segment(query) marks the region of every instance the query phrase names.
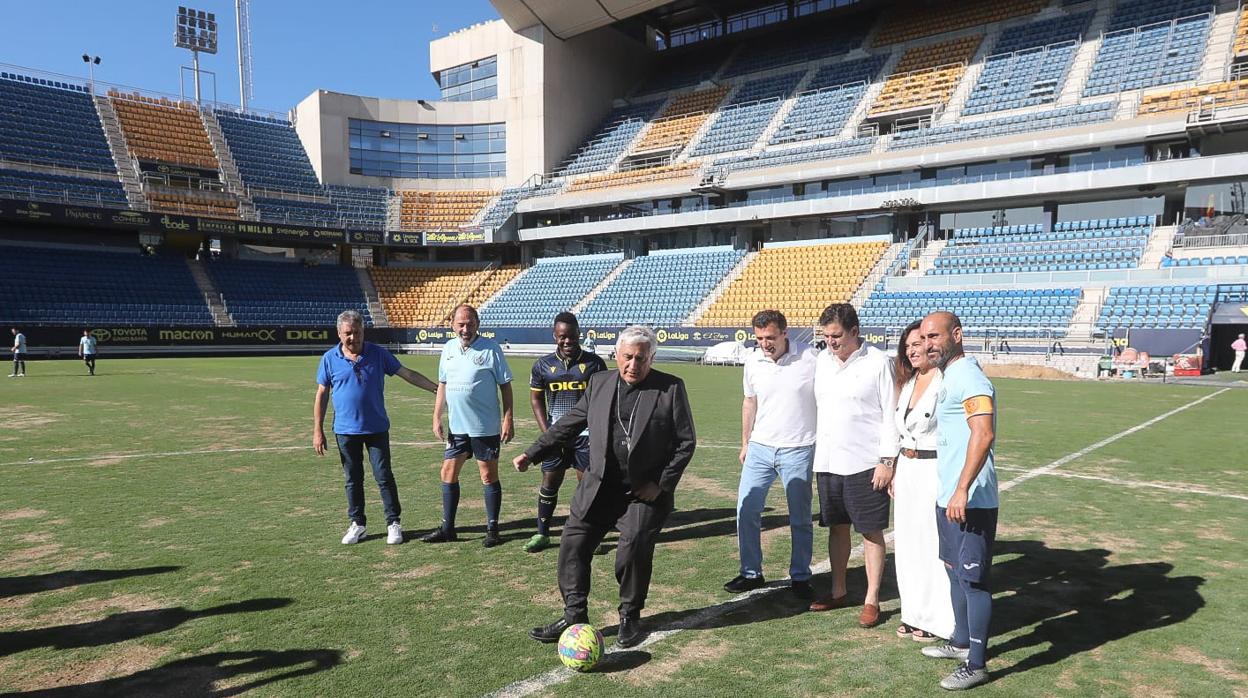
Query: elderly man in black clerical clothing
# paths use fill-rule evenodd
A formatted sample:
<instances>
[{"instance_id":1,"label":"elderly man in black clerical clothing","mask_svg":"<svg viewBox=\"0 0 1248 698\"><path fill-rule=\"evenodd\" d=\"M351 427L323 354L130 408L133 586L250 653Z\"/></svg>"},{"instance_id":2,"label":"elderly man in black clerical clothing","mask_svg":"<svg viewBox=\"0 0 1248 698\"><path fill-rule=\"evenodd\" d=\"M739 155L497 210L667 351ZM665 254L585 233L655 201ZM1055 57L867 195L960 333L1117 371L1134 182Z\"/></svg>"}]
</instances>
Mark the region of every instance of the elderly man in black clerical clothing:
<instances>
[{"instance_id":1,"label":"elderly man in black clerical clothing","mask_svg":"<svg viewBox=\"0 0 1248 698\"><path fill-rule=\"evenodd\" d=\"M593 373L581 401L513 462L520 472L557 449L572 443L587 426L590 434L590 464L573 497L570 514L560 540L558 580L564 603L564 616L553 623L532 629L529 635L540 642L555 642L569 625L587 622L587 602L590 585L590 565L595 548L612 528L620 530L615 569L620 588L618 646L633 647L644 639L640 619L650 584L656 538L673 507L673 493L694 452L696 441L693 420L683 380L651 369L658 343L653 329L633 325L621 331L616 347L617 370Z\"/></svg>"}]
</instances>

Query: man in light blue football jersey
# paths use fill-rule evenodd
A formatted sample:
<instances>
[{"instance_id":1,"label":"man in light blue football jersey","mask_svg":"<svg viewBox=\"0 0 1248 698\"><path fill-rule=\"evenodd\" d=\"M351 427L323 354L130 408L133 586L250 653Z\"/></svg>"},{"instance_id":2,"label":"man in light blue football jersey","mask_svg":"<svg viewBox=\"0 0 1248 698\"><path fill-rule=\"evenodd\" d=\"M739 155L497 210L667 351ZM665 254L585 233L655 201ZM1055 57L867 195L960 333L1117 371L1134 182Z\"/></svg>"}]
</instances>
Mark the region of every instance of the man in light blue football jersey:
<instances>
[{"instance_id":1,"label":"man in light blue football jersey","mask_svg":"<svg viewBox=\"0 0 1248 698\"><path fill-rule=\"evenodd\" d=\"M956 315L941 311L926 316L919 327L929 359L944 372L936 406L938 430L937 467L939 487L936 510L940 555L949 576L955 623L953 635L942 645L923 648L925 656L962 660L964 664L940 682L943 689L964 690L988 681L986 657L992 597L988 582L998 518L998 491L994 460L997 410L994 387L975 360L964 355L961 324Z\"/></svg>"},{"instance_id":2,"label":"man in light blue football jersey","mask_svg":"<svg viewBox=\"0 0 1248 698\"><path fill-rule=\"evenodd\" d=\"M503 492L498 474L498 461L501 443L509 443L513 435L513 414L512 375L502 351L497 342L479 335L479 316L475 308L467 304L456 307L452 316L452 326L457 336L444 346L439 363L439 383L433 417L433 433L446 444L441 472L443 500L443 518L440 527L420 538L424 542L437 543L457 540L455 519L459 501L459 473L470 454L477 460L484 491L487 519L484 547L493 547L502 543L497 527ZM444 409L449 410L449 432L444 428L442 417ZM501 420L498 397L500 393L502 404Z\"/></svg>"}]
</instances>

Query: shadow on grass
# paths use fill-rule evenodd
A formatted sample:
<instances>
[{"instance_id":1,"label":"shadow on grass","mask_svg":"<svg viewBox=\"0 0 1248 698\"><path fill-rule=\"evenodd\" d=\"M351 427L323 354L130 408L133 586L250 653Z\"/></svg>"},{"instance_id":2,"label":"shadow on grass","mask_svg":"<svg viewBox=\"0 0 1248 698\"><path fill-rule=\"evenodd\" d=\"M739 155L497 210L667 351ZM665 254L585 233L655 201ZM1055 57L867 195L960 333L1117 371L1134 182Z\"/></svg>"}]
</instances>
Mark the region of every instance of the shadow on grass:
<instances>
[{"instance_id":1,"label":"shadow on grass","mask_svg":"<svg viewBox=\"0 0 1248 698\"><path fill-rule=\"evenodd\" d=\"M42 574L0 578L0 597L7 597L65 588L75 586L132 577L166 573L180 570L181 566L155 566L143 568L106 570L101 569L71 570Z\"/></svg>"},{"instance_id":2,"label":"shadow on grass","mask_svg":"<svg viewBox=\"0 0 1248 698\"><path fill-rule=\"evenodd\" d=\"M221 605L197 611L179 607L117 613L97 621L10 632L0 632L0 657L42 647L62 649L99 646L122 642L170 630L194 619L226 614L274 610L289 605L293 600L286 598L260 598L241 602Z\"/></svg>"},{"instance_id":3,"label":"shadow on grass","mask_svg":"<svg viewBox=\"0 0 1248 698\"><path fill-rule=\"evenodd\" d=\"M341 651L326 649L277 651L269 650L212 653L173 662L125 676L73 686L67 686L10 694L27 698L82 698L88 696L126 696L130 698L173 695L222 698L238 695L265 685L326 670L341 662ZM217 682L230 682L228 687L219 687ZM234 682L246 677L252 677L243 683Z\"/></svg>"},{"instance_id":4,"label":"shadow on grass","mask_svg":"<svg viewBox=\"0 0 1248 698\"><path fill-rule=\"evenodd\" d=\"M631 670L639 667L651 660L651 654L645 651L631 650L619 650L603 655L600 663L593 668L592 673L613 673Z\"/></svg>"},{"instance_id":5,"label":"shadow on grass","mask_svg":"<svg viewBox=\"0 0 1248 698\"><path fill-rule=\"evenodd\" d=\"M991 655L1042 648L1009 667L993 671L994 679L1050 665L1136 633L1183 622L1206 604L1198 589L1207 580L1198 576L1169 577L1175 566L1162 562L1108 565L1109 550L1100 549L1073 550L1047 547L1042 541L997 541L993 556L1016 554L1020 557L993 565L992 582L993 593L1016 592L994 600L992 629L998 635L1036 625L1031 631L990 647Z\"/></svg>"}]
</instances>

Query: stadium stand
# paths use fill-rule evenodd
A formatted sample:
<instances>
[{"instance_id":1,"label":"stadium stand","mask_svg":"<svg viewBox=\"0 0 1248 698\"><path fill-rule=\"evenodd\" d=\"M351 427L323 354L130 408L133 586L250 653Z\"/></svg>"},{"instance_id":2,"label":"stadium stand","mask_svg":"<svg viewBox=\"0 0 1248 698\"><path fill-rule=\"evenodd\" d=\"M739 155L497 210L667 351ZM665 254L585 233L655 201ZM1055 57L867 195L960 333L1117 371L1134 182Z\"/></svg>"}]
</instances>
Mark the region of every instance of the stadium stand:
<instances>
[{"instance_id":1,"label":"stadium stand","mask_svg":"<svg viewBox=\"0 0 1248 698\"><path fill-rule=\"evenodd\" d=\"M3 71L0 75L0 157L15 161L116 173L115 166L91 97L79 86L23 76Z\"/></svg>"},{"instance_id":2,"label":"stadium stand","mask_svg":"<svg viewBox=\"0 0 1248 698\"><path fill-rule=\"evenodd\" d=\"M250 187L317 194L321 193L322 188L304 148L291 123L287 120L217 109L214 112L243 181Z\"/></svg>"},{"instance_id":3,"label":"stadium stand","mask_svg":"<svg viewBox=\"0 0 1248 698\"><path fill-rule=\"evenodd\" d=\"M569 258L543 258L526 270L509 286L496 296L482 309L483 323L488 326L505 327L539 327L551 322L555 314L571 309L621 263L623 257L617 253Z\"/></svg>"},{"instance_id":4,"label":"stadium stand","mask_svg":"<svg viewBox=\"0 0 1248 698\"><path fill-rule=\"evenodd\" d=\"M585 142L556 170L557 174L568 176L604 171L615 162L659 108L661 101L653 100L613 109Z\"/></svg>"},{"instance_id":5,"label":"stadium stand","mask_svg":"<svg viewBox=\"0 0 1248 698\"><path fill-rule=\"evenodd\" d=\"M1240 105L1248 103L1248 79L1237 80L1184 88L1147 93L1142 96L1138 111L1139 115L1161 114L1177 112L1188 112L1203 108L1207 109Z\"/></svg>"},{"instance_id":6,"label":"stadium stand","mask_svg":"<svg viewBox=\"0 0 1248 698\"><path fill-rule=\"evenodd\" d=\"M659 64L648 79L634 92L639 96L645 96L692 87L712 78L718 71L727 57L727 51L721 47L701 52L689 53L674 57L668 57Z\"/></svg>"},{"instance_id":7,"label":"stadium stand","mask_svg":"<svg viewBox=\"0 0 1248 698\"><path fill-rule=\"evenodd\" d=\"M372 323L367 302L354 268L337 265L305 265L296 263L228 260L219 260L203 265L223 298L230 315L238 325L312 326L333 327L339 313L348 309L360 311L369 327Z\"/></svg>"},{"instance_id":8,"label":"stadium stand","mask_svg":"<svg viewBox=\"0 0 1248 698\"><path fill-rule=\"evenodd\" d=\"M770 140L772 145L834 136L838 135L860 103L867 90L868 84L875 79L885 62L883 55L869 58L831 64L818 69L807 85L807 89L797 96L793 106Z\"/></svg>"},{"instance_id":9,"label":"stadium stand","mask_svg":"<svg viewBox=\"0 0 1248 698\"><path fill-rule=\"evenodd\" d=\"M1050 103L1056 101L1079 46L1079 40L1093 15L1090 11L1037 21L1005 30L994 49L995 54L985 59L983 70L963 109L963 114L971 115Z\"/></svg>"},{"instance_id":10,"label":"stadium stand","mask_svg":"<svg viewBox=\"0 0 1248 698\"><path fill-rule=\"evenodd\" d=\"M1103 37L1084 90L1085 97L1193 80L1197 77L1212 23L1211 4L1208 0L1166 0L1162 2L1124 3L1118 6Z\"/></svg>"},{"instance_id":11,"label":"stadium stand","mask_svg":"<svg viewBox=\"0 0 1248 698\"><path fill-rule=\"evenodd\" d=\"M470 223L482 209L497 193L490 191L423 191L406 190L398 192L401 198L401 225L404 230L423 231L446 231L455 230Z\"/></svg>"},{"instance_id":12,"label":"stadium stand","mask_svg":"<svg viewBox=\"0 0 1248 698\"><path fill-rule=\"evenodd\" d=\"M33 324L74 325L82 327L117 325L185 325L212 326L213 320L203 296L196 286L185 260L179 257L153 256L97 249L72 250L0 246L0 322L25 326Z\"/></svg>"},{"instance_id":13,"label":"stadium stand","mask_svg":"<svg viewBox=\"0 0 1248 698\"><path fill-rule=\"evenodd\" d=\"M731 88L725 85L711 88L693 92L674 98L663 110L659 117L652 121L633 150L634 154L683 149L688 143L690 139L703 125Z\"/></svg>"},{"instance_id":14,"label":"stadium stand","mask_svg":"<svg viewBox=\"0 0 1248 698\"><path fill-rule=\"evenodd\" d=\"M758 154L748 154L727 157L715 160L714 167L730 171L780 166L846 157L871 151L878 139L872 137L859 137L840 141L833 141L784 149L770 149Z\"/></svg>"},{"instance_id":15,"label":"stadium stand","mask_svg":"<svg viewBox=\"0 0 1248 698\"><path fill-rule=\"evenodd\" d=\"M21 170L0 169L0 198L13 198L99 206L115 208L128 208L128 203L124 190L117 179L111 180L40 173Z\"/></svg>"},{"instance_id":16,"label":"stadium stand","mask_svg":"<svg viewBox=\"0 0 1248 698\"><path fill-rule=\"evenodd\" d=\"M324 189L336 207L342 223L347 227L380 230L385 228L388 211L389 190L383 188L357 187L338 185L324 185Z\"/></svg>"},{"instance_id":17,"label":"stadium stand","mask_svg":"<svg viewBox=\"0 0 1248 698\"><path fill-rule=\"evenodd\" d=\"M886 241L764 248L697 321L698 326L728 327L747 326L755 312L762 308L776 308L785 313L790 324L795 327L813 327L822 309L831 303L848 301L889 246Z\"/></svg>"},{"instance_id":18,"label":"stadium stand","mask_svg":"<svg viewBox=\"0 0 1248 698\"><path fill-rule=\"evenodd\" d=\"M566 191L570 193L603 188L636 185L690 176L700 168L697 163L682 163L600 174L589 175L573 181Z\"/></svg>"},{"instance_id":19,"label":"stadium stand","mask_svg":"<svg viewBox=\"0 0 1248 698\"><path fill-rule=\"evenodd\" d=\"M1100 311L1097 324L1100 329L1111 332L1118 328L1193 329L1203 328L1206 324L1217 296L1218 287L1205 285L1172 285L1168 286L1130 286L1110 288Z\"/></svg>"},{"instance_id":20,"label":"stadium stand","mask_svg":"<svg viewBox=\"0 0 1248 698\"><path fill-rule=\"evenodd\" d=\"M253 196L253 202L261 219L268 222L297 223L331 227L340 225L341 217L336 206L325 201L307 200L298 200L287 198L277 198L261 196Z\"/></svg>"},{"instance_id":21,"label":"stadium stand","mask_svg":"<svg viewBox=\"0 0 1248 698\"><path fill-rule=\"evenodd\" d=\"M188 166L216 172L220 167L197 110L189 104L180 104L166 98L149 98L138 94L124 95L115 90L110 90L109 95L120 122L130 152L137 160Z\"/></svg>"},{"instance_id":22,"label":"stadium stand","mask_svg":"<svg viewBox=\"0 0 1248 698\"><path fill-rule=\"evenodd\" d=\"M1076 105L1044 111L971 121L911 130L895 134L889 148L893 150L1004 136L1027 134L1101 122L1113 119L1118 102L1110 101L1091 104Z\"/></svg>"},{"instance_id":23,"label":"stadium stand","mask_svg":"<svg viewBox=\"0 0 1248 698\"><path fill-rule=\"evenodd\" d=\"M965 72L968 64L982 41L983 36L971 36L913 48L904 54L893 73L889 76L870 111L871 116L946 104Z\"/></svg>"},{"instance_id":24,"label":"stadium stand","mask_svg":"<svg viewBox=\"0 0 1248 698\"><path fill-rule=\"evenodd\" d=\"M1240 15L1237 21L1233 50L1235 56L1242 56L1248 53L1248 5L1240 8Z\"/></svg>"},{"instance_id":25,"label":"stadium stand","mask_svg":"<svg viewBox=\"0 0 1248 698\"><path fill-rule=\"evenodd\" d=\"M674 254L654 254L638 257L595 297L586 306L579 315L582 324L615 325L642 323L660 325L681 323L713 288L740 262L745 253L739 250L717 250L693 249Z\"/></svg>"},{"instance_id":26,"label":"stadium stand","mask_svg":"<svg viewBox=\"0 0 1248 698\"><path fill-rule=\"evenodd\" d=\"M238 218L238 200L229 194L204 190L180 189L150 187L145 194L151 211L221 218Z\"/></svg>"},{"instance_id":27,"label":"stadium stand","mask_svg":"<svg viewBox=\"0 0 1248 698\"><path fill-rule=\"evenodd\" d=\"M801 70L783 75L759 79L744 83L734 92L729 100L715 112L707 129L692 150L689 156L694 157L746 149L752 147L772 120L784 100L789 96L804 74Z\"/></svg>"},{"instance_id":28,"label":"stadium stand","mask_svg":"<svg viewBox=\"0 0 1248 698\"><path fill-rule=\"evenodd\" d=\"M735 53L723 70L721 77L727 79L763 71L826 60L846 53L862 46L870 24L860 21L847 21L834 27L821 26L811 29L800 27L751 41L748 47Z\"/></svg>"},{"instance_id":29,"label":"stadium stand","mask_svg":"<svg viewBox=\"0 0 1248 698\"><path fill-rule=\"evenodd\" d=\"M1043 232L1040 225L1022 225L981 228L957 229L949 242L941 251L928 273L932 275L1038 272L1055 272L1136 268L1152 233L1152 221L1145 217L1131 217L1059 222L1050 233Z\"/></svg>"},{"instance_id":30,"label":"stadium stand","mask_svg":"<svg viewBox=\"0 0 1248 698\"><path fill-rule=\"evenodd\" d=\"M369 270L390 324L397 327L426 327L447 326L454 305L466 302L478 307L521 272L517 266L486 267L469 266L375 267Z\"/></svg>"},{"instance_id":31,"label":"stadium stand","mask_svg":"<svg viewBox=\"0 0 1248 698\"><path fill-rule=\"evenodd\" d=\"M1065 337L1081 295L1080 288L1061 289L1027 289L902 292L878 292L871 295L859 313L862 326L899 329L933 311L948 310L957 314L967 332L978 334L997 329L1014 336L1029 337Z\"/></svg>"},{"instance_id":32,"label":"stadium stand","mask_svg":"<svg viewBox=\"0 0 1248 698\"><path fill-rule=\"evenodd\" d=\"M1180 267L1197 266L1216 266L1239 265L1248 265L1248 255L1232 255L1221 256L1185 257L1176 259L1170 264L1163 264L1163 267L1174 266Z\"/></svg>"},{"instance_id":33,"label":"stadium stand","mask_svg":"<svg viewBox=\"0 0 1248 698\"><path fill-rule=\"evenodd\" d=\"M884 46L923 38L1035 13L1047 5L1047 0L1012 0L1006 3L995 0L969 0L938 3L915 1L901 4L885 13L885 19L874 40L874 46Z\"/></svg>"}]
</instances>

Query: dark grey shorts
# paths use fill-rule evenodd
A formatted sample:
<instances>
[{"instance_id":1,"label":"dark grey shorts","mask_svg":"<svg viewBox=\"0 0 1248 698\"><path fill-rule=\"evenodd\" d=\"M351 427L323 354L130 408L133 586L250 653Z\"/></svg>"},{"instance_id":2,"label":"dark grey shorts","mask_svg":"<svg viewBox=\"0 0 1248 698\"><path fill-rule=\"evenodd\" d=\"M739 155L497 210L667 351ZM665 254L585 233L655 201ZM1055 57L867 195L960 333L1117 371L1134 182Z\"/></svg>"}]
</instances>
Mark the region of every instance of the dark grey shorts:
<instances>
[{"instance_id":1,"label":"dark grey shorts","mask_svg":"<svg viewBox=\"0 0 1248 698\"><path fill-rule=\"evenodd\" d=\"M859 533L872 533L885 530L889 525L890 499L886 490L873 490L872 483L874 472L874 468L852 475L844 476L828 473L816 473L817 486L820 505L820 525L825 527L851 523Z\"/></svg>"},{"instance_id":2,"label":"dark grey shorts","mask_svg":"<svg viewBox=\"0 0 1248 698\"><path fill-rule=\"evenodd\" d=\"M945 508L937 506L935 510L939 541L939 558L953 568L958 579L987 586L992 562L992 550L996 532L998 515L998 508L966 508L966 522L959 524L948 520Z\"/></svg>"}]
</instances>

